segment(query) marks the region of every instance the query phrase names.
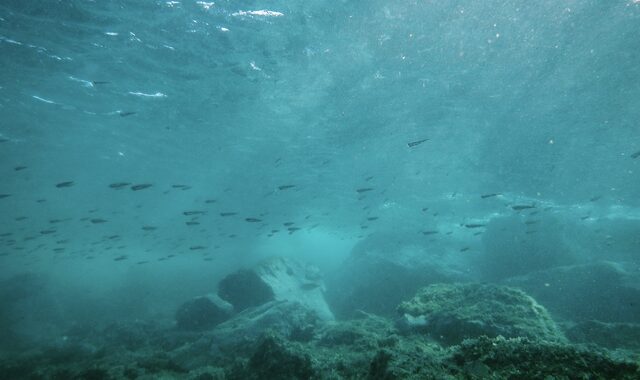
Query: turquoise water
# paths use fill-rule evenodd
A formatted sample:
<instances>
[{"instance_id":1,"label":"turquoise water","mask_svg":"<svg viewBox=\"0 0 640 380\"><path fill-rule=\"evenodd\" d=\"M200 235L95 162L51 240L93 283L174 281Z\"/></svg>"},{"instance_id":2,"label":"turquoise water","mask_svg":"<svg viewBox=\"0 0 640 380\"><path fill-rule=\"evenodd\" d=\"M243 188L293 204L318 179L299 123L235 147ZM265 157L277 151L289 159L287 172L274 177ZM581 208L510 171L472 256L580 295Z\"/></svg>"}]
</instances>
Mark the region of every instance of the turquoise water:
<instances>
[{"instance_id":1,"label":"turquoise water","mask_svg":"<svg viewBox=\"0 0 640 380\"><path fill-rule=\"evenodd\" d=\"M592 1L241 1L4 1L0 3L0 276L4 280L27 272L45 276L60 313L59 320L36 319L28 330L38 332L82 316L107 320L154 316L170 319L180 301L212 291L221 276L276 254L311 262L330 275L344 270L343 263L353 252L417 250L409 262L436 262L468 275L468 280L497 281L543 268L603 261L630 264L629 274L637 275L640 251L640 2L632 0ZM502 227L483 234L492 222ZM115 300L115 309L105 306L105 300ZM634 293L628 303L640 304Z\"/></svg>"}]
</instances>

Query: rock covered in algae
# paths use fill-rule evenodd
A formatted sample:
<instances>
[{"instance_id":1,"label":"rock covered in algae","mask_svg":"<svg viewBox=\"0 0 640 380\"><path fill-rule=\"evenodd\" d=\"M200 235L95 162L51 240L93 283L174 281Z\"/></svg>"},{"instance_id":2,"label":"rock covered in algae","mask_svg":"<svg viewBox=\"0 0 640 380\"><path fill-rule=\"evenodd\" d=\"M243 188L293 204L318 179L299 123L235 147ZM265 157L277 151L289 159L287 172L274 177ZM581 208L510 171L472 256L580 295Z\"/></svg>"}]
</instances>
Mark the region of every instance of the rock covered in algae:
<instances>
[{"instance_id":1,"label":"rock covered in algae","mask_svg":"<svg viewBox=\"0 0 640 380\"><path fill-rule=\"evenodd\" d=\"M424 332L444 344L456 344L467 338L482 336L527 337L533 339L562 342L565 338L547 311L532 298L520 290L509 287L485 284L436 284L420 289L412 300L401 303L396 310L403 316L399 324L406 329Z\"/></svg>"},{"instance_id":2,"label":"rock covered in algae","mask_svg":"<svg viewBox=\"0 0 640 380\"><path fill-rule=\"evenodd\" d=\"M449 364L448 372L467 379L630 379L640 379L640 368L638 364L630 361L615 359L601 352L565 344L530 340L526 338L516 338L508 339L501 337L494 338L480 337L481 338L467 340L455 347L449 359L444 362Z\"/></svg>"}]
</instances>

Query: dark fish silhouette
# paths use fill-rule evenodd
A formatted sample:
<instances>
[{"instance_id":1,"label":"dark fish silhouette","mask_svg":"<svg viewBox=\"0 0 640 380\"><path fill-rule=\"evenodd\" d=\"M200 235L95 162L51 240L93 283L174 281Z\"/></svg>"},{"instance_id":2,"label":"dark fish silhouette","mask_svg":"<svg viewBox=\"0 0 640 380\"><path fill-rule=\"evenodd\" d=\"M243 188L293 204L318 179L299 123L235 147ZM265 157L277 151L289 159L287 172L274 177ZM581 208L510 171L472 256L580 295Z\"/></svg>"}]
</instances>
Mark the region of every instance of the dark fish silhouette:
<instances>
[{"instance_id":1,"label":"dark fish silhouette","mask_svg":"<svg viewBox=\"0 0 640 380\"><path fill-rule=\"evenodd\" d=\"M14 167L15 172L16 171L20 171L28 168L26 167L28 166L18 166Z\"/></svg>"},{"instance_id":2,"label":"dark fish silhouette","mask_svg":"<svg viewBox=\"0 0 640 380\"><path fill-rule=\"evenodd\" d=\"M513 210L518 211L527 209L531 209L537 207L534 205L515 205L511 206Z\"/></svg>"},{"instance_id":3,"label":"dark fish silhouette","mask_svg":"<svg viewBox=\"0 0 640 380\"><path fill-rule=\"evenodd\" d=\"M187 185L183 185L179 184L175 185L175 184L171 186L174 188L179 188L183 190L186 190L191 189L191 186Z\"/></svg>"},{"instance_id":4,"label":"dark fish silhouette","mask_svg":"<svg viewBox=\"0 0 640 380\"><path fill-rule=\"evenodd\" d=\"M237 212L222 212L221 211L220 216L225 217L230 216L237 215Z\"/></svg>"},{"instance_id":5,"label":"dark fish silhouette","mask_svg":"<svg viewBox=\"0 0 640 380\"><path fill-rule=\"evenodd\" d=\"M591 198L590 197L590 202L595 202L601 199L603 197L600 195L596 196L595 196Z\"/></svg>"},{"instance_id":6,"label":"dark fish silhouette","mask_svg":"<svg viewBox=\"0 0 640 380\"><path fill-rule=\"evenodd\" d=\"M375 216L373 217L367 217L367 220L370 221L374 221L378 219L379 219L379 217L375 217Z\"/></svg>"},{"instance_id":7,"label":"dark fish silhouette","mask_svg":"<svg viewBox=\"0 0 640 380\"><path fill-rule=\"evenodd\" d=\"M11 194L0 194L0 199L6 198L11 196Z\"/></svg>"},{"instance_id":8,"label":"dark fish silhouette","mask_svg":"<svg viewBox=\"0 0 640 380\"><path fill-rule=\"evenodd\" d=\"M257 218L251 217L247 217L249 218L245 218L245 221L250 222L261 222L262 220Z\"/></svg>"},{"instance_id":9,"label":"dark fish silhouette","mask_svg":"<svg viewBox=\"0 0 640 380\"><path fill-rule=\"evenodd\" d=\"M499 193L489 193L491 194L487 194L481 195L481 198L484 199L499 196L497 195L502 195Z\"/></svg>"},{"instance_id":10,"label":"dark fish silhouette","mask_svg":"<svg viewBox=\"0 0 640 380\"><path fill-rule=\"evenodd\" d=\"M199 224L201 223L194 221L188 221L184 223L188 226L200 225Z\"/></svg>"},{"instance_id":11,"label":"dark fish silhouette","mask_svg":"<svg viewBox=\"0 0 640 380\"><path fill-rule=\"evenodd\" d=\"M357 191L355 192L359 193L363 193L375 190L372 188L359 188L355 190Z\"/></svg>"},{"instance_id":12,"label":"dark fish silhouette","mask_svg":"<svg viewBox=\"0 0 640 380\"><path fill-rule=\"evenodd\" d=\"M92 81L91 83L94 85L103 85L110 84L110 82L108 81Z\"/></svg>"},{"instance_id":13,"label":"dark fish silhouette","mask_svg":"<svg viewBox=\"0 0 640 380\"><path fill-rule=\"evenodd\" d=\"M477 228L484 227L487 225L485 224L465 224L465 227L468 228Z\"/></svg>"},{"instance_id":14,"label":"dark fish silhouette","mask_svg":"<svg viewBox=\"0 0 640 380\"><path fill-rule=\"evenodd\" d=\"M147 231L153 231L157 229L157 227L151 226L144 226L143 225L142 230Z\"/></svg>"},{"instance_id":15,"label":"dark fish silhouette","mask_svg":"<svg viewBox=\"0 0 640 380\"><path fill-rule=\"evenodd\" d=\"M74 185L74 181L65 181L67 182L63 182L56 184L57 189L58 188L63 188L70 187Z\"/></svg>"},{"instance_id":16,"label":"dark fish silhouette","mask_svg":"<svg viewBox=\"0 0 640 380\"><path fill-rule=\"evenodd\" d=\"M125 187L130 185L130 183L126 182L118 182L114 183L111 183L109 186L110 188L115 189L121 189Z\"/></svg>"},{"instance_id":17,"label":"dark fish silhouette","mask_svg":"<svg viewBox=\"0 0 640 380\"><path fill-rule=\"evenodd\" d=\"M294 185L280 185L282 186L278 186L279 191L280 190L284 190L288 189L293 188L296 186Z\"/></svg>"},{"instance_id":18,"label":"dark fish silhouette","mask_svg":"<svg viewBox=\"0 0 640 380\"><path fill-rule=\"evenodd\" d=\"M186 216L197 215L202 215L206 213L206 211L202 211L196 210L194 211L185 211L182 213Z\"/></svg>"},{"instance_id":19,"label":"dark fish silhouette","mask_svg":"<svg viewBox=\"0 0 640 380\"><path fill-rule=\"evenodd\" d=\"M410 147L414 147L423 143L427 141L429 141L429 139L421 139L423 140L419 140L407 143L407 146Z\"/></svg>"},{"instance_id":20,"label":"dark fish silhouette","mask_svg":"<svg viewBox=\"0 0 640 380\"><path fill-rule=\"evenodd\" d=\"M130 190L137 191L141 190L146 189L152 186L152 184L139 184L137 185L133 185Z\"/></svg>"},{"instance_id":21,"label":"dark fish silhouette","mask_svg":"<svg viewBox=\"0 0 640 380\"><path fill-rule=\"evenodd\" d=\"M121 117L125 117L137 114L137 112L133 111L120 111L119 114Z\"/></svg>"},{"instance_id":22,"label":"dark fish silhouette","mask_svg":"<svg viewBox=\"0 0 640 380\"><path fill-rule=\"evenodd\" d=\"M202 250L206 248L205 246L192 246L188 249L193 250Z\"/></svg>"},{"instance_id":23,"label":"dark fish silhouette","mask_svg":"<svg viewBox=\"0 0 640 380\"><path fill-rule=\"evenodd\" d=\"M439 231L435 230L429 230L421 232L425 235L431 235L439 233Z\"/></svg>"},{"instance_id":24,"label":"dark fish silhouette","mask_svg":"<svg viewBox=\"0 0 640 380\"><path fill-rule=\"evenodd\" d=\"M471 248L469 247L463 247L465 248L461 248L460 251L460 252L464 252L469 250Z\"/></svg>"},{"instance_id":25,"label":"dark fish silhouette","mask_svg":"<svg viewBox=\"0 0 640 380\"><path fill-rule=\"evenodd\" d=\"M127 259L128 257L125 255L121 255L123 256L119 256L113 259L115 261L122 261Z\"/></svg>"},{"instance_id":26,"label":"dark fish silhouette","mask_svg":"<svg viewBox=\"0 0 640 380\"><path fill-rule=\"evenodd\" d=\"M107 222L107 220L99 218L93 218L95 219L90 219L91 223L96 224L101 224Z\"/></svg>"},{"instance_id":27,"label":"dark fish silhouette","mask_svg":"<svg viewBox=\"0 0 640 380\"><path fill-rule=\"evenodd\" d=\"M214 199L208 199L204 202L208 204L212 203L214 203L217 201Z\"/></svg>"},{"instance_id":28,"label":"dark fish silhouette","mask_svg":"<svg viewBox=\"0 0 640 380\"><path fill-rule=\"evenodd\" d=\"M56 232L58 231L54 229L51 229L47 230L43 230L39 232L44 235L49 234L51 234Z\"/></svg>"},{"instance_id":29,"label":"dark fish silhouette","mask_svg":"<svg viewBox=\"0 0 640 380\"><path fill-rule=\"evenodd\" d=\"M640 157L640 151L638 151L634 153L629 156L633 159Z\"/></svg>"}]
</instances>

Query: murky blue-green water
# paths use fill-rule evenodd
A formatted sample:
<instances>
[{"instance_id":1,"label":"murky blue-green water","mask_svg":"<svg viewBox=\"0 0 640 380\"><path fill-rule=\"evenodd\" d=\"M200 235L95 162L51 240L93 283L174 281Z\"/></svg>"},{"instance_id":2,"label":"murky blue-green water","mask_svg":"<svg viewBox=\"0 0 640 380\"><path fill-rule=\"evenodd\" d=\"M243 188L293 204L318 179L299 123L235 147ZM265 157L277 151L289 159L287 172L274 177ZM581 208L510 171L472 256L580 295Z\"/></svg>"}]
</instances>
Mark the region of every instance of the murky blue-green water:
<instances>
[{"instance_id":1,"label":"murky blue-green water","mask_svg":"<svg viewBox=\"0 0 640 380\"><path fill-rule=\"evenodd\" d=\"M517 284L550 310L556 321L576 321L584 311L577 307L562 314L563 295L592 305L588 320L640 324L640 246L640 2L633 0L589 1L186 1L4 1L0 3L0 274L7 331L3 347L18 339L30 347L55 341L73 324L152 319L170 322L178 305L193 296L215 292L218 280L237 269L251 267L268 256L279 255L314 264L324 272L330 306L337 315L350 315L347 305L382 314L429 282L485 282ZM356 260L371 253L385 265L434 270L442 276L390 278ZM346 297L373 286L379 287L367 302ZM606 305L588 298L598 282ZM387 293L394 303L387 305L375 297ZM408 278L411 286L397 284Z\"/></svg>"}]
</instances>

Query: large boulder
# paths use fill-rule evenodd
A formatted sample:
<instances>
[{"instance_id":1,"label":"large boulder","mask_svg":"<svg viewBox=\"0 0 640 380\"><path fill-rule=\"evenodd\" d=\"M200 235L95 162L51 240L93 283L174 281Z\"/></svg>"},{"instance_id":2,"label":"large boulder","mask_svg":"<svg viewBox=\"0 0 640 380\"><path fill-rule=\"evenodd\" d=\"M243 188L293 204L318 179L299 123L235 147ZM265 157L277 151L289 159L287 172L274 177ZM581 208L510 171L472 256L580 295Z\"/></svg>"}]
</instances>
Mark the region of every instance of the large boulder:
<instances>
[{"instance_id":1,"label":"large boulder","mask_svg":"<svg viewBox=\"0 0 640 380\"><path fill-rule=\"evenodd\" d=\"M542 214L530 215L520 214L493 218L486 226L486 230L482 236L483 252L478 256L476 265L482 273L483 280L490 282L499 281L506 278L563 265L569 265L577 262L577 256L572 246L573 242L567 237L573 235L576 228L575 223L570 223L563 217Z\"/></svg>"},{"instance_id":2,"label":"large boulder","mask_svg":"<svg viewBox=\"0 0 640 380\"><path fill-rule=\"evenodd\" d=\"M589 264L565 266L539 271L522 276L512 278L505 281L507 285L519 287L532 296L552 312L567 319L576 321L595 320L606 322L619 322L640 323L640 273L636 264L603 261Z\"/></svg>"},{"instance_id":3,"label":"large boulder","mask_svg":"<svg viewBox=\"0 0 640 380\"><path fill-rule=\"evenodd\" d=\"M632 350L640 350L640 324L622 323L607 323L596 321L584 321L575 324L566 329L566 335L572 342L581 343L589 343L596 344L611 349L617 349L624 348Z\"/></svg>"},{"instance_id":4,"label":"large boulder","mask_svg":"<svg viewBox=\"0 0 640 380\"><path fill-rule=\"evenodd\" d=\"M409 232L394 231L374 233L356 245L340 269L329 277L327 282L328 286L327 298L337 316L344 318L350 318L362 311L387 316L394 316L396 307L401 301L413 296L419 288L433 283L448 282L460 282L469 280L469 275L455 263L448 260L455 255L443 255L447 248L438 249L434 248L434 243L428 243L425 236L417 236L415 231Z\"/></svg>"},{"instance_id":5,"label":"large boulder","mask_svg":"<svg viewBox=\"0 0 640 380\"><path fill-rule=\"evenodd\" d=\"M214 295L197 297L182 304L178 309L176 313L176 325L179 329L188 330L200 330L210 328L230 318L233 312L233 306Z\"/></svg>"},{"instance_id":6,"label":"large boulder","mask_svg":"<svg viewBox=\"0 0 640 380\"><path fill-rule=\"evenodd\" d=\"M410 300L398 305L398 312L403 316L397 323L403 331L415 331L426 334L444 344L457 344L468 338L483 336L523 337L548 341L565 341L564 337L546 310L532 298L520 290L509 287L485 284L434 284L422 289Z\"/></svg>"},{"instance_id":7,"label":"large boulder","mask_svg":"<svg viewBox=\"0 0 640 380\"><path fill-rule=\"evenodd\" d=\"M320 319L330 320L334 318L332 313L324 297L324 285L321 274L315 266L303 264L290 258L273 257L264 261L252 269L239 271L231 274L222 279L218 285L218 295L226 301L232 304L237 311L241 311L251 307L259 306L272 301L287 301L296 302L315 312Z\"/></svg>"}]
</instances>

